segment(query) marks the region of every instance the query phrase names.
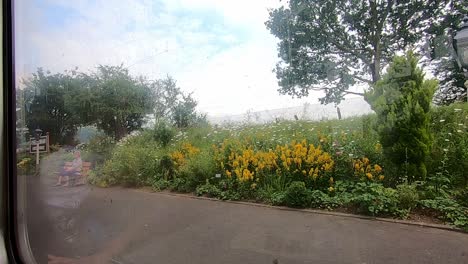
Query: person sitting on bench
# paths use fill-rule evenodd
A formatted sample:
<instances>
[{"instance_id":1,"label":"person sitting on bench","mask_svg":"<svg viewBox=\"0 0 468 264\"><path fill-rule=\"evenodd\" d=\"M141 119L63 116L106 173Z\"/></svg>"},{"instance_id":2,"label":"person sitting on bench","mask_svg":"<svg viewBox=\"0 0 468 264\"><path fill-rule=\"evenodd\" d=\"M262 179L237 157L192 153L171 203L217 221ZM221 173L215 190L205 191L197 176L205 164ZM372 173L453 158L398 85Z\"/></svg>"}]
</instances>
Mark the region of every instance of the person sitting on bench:
<instances>
[{"instance_id":1,"label":"person sitting on bench","mask_svg":"<svg viewBox=\"0 0 468 264\"><path fill-rule=\"evenodd\" d=\"M62 185L62 181L65 176L65 178L66 184L62 186L70 186L70 178L74 179L79 176L80 176L83 164L81 157L81 155L79 151L75 151L74 154L74 160L72 161L70 166L65 165L62 169L59 175L58 182L54 186L58 186Z\"/></svg>"}]
</instances>

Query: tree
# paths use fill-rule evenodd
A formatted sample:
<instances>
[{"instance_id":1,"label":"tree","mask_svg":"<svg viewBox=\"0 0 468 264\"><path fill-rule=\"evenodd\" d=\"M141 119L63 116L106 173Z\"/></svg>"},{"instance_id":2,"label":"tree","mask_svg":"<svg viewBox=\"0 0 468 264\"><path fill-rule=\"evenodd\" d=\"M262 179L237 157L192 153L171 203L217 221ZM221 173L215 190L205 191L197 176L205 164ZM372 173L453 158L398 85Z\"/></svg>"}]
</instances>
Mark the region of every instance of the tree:
<instances>
[{"instance_id":1,"label":"tree","mask_svg":"<svg viewBox=\"0 0 468 264\"><path fill-rule=\"evenodd\" d=\"M364 95L362 93L351 91L350 87L356 84L372 85L381 79L381 70L397 52L405 51L409 47L419 42L432 21L439 17L449 0L371 0L367 1L347 0L290 0L287 7L270 10L270 16L266 24L271 33L280 39L278 47L280 61L277 63L275 71L279 82L279 93L300 97L308 95L310 91L317 90L325 92L325 97L320 99L322 103L340 102L346 94Z\"/></svg>"},{"instance_id":2,"label":"tree","mask_svg":"<svg viewBox=\"0 0 468 264\"><path fill-rule=\"evenodd\" d=\"M398 169L398 173L404 173L407 180L412 181L425 178L427 173L425 163L426 158L428 157L433 140L429 130L430 119L429 112L433 95L438 85L436 80L424 80L424 75L421 69L417 67L418 59L410 52L405 56L398 56L394 58L383 78L375 84L375 88L366 94L366 99L376 113L378 118L377 129L384 152L384 154L393 165Z\"/></svg>"},{"instance_id":3,"label":"tree","mask_svg":"<svg viewBox=\"0 0 468 264\"><path fill-rule=\"evenodd\" d=\"M179 128L183 128L198 124L207 123L205 115L201 115L196 112L197 101L193 98L191 94L184 94L180 88L177 85L176 81L172 77L168 76L164 79L157 80L151 84L155 97L154 117L156 124L163 120L170 121L175 126Z\"/></svg>"},{"instance_id":4,"label":"tree","mask_svg":"<svg viewBox=\"0 0 468 264\"><path fill-rule=\"evenodd\" d=\"M169 119L175 107L177 106L181 96L182 96L182 91L177 85L176 81L172 77L168 76L164 79L157 80L151 84L151 86L154 92L155 96L154 95L155 100L154 115L156 122L160 121L162 119Z\"/></svg>"},{"instance_id":5,"label":"tree","mask_svg":"<svg viewBox=\"0 0 468 264\"><path fill-rule=\"evenodd\" d=\"M151 113L153 109L153 95L150 86L146 80L142 78L137 79L132 77L129 73L127 69L122 66L104 66L102 65L97 68L97 72L93 74L94 86L91 93L92 99L92 109L97 127L118 140L129 133L141 127L147 114Z\"/></svg>"},{"instance_id":6,"label":"tree","mask_svg":"<svg viewBox=\"0 0 468 264\"><path fill-rule=\"evenodd\" d=\"M453 39L458 28L461 24L464 16L468 15L468 5L462 1L450 0L446 8L442 10L443 13L440 19L433 21L427 31L428 37L428 49L427 53L428 61L424 63L431 68L434 75L439 81L439 88L434 97L434 103L441 105L447 105L457 101L466 101L467 94L467 90L464 84L466 80L462 69L458 64L455 58Z\"/></svg>"},{"instance_id":7,"label":"tree","mask_svg":"<svg viewBox=\"0 0 468 264\"><path fill-rule=\"evenodd\" d=\"M197 104L197 102L192 98L190 94L188 95L183 97L173 108L171 119L174 125L179 128L185 128L190 126L193 125L193 124L197 117L196 109L195 108Z\"/></svg>"},{"instance_id":8,"label":"tree","mask_svg":"<svg viewBox=\"0 0 468 264\"><path fill-rule=\"evenodd\" d=\"M33 135L34 130L38 128L49 133L51 143L68 144L72 143L78 127L81 123L81 119L76 115L68 102L71 94L79 92L80 84L69 73L61 74L51 74L40 68L33 74L31 78L25 80L24 97L23 102L24 104L26 124L31 135Z\"/></svg>"}]
</instances>

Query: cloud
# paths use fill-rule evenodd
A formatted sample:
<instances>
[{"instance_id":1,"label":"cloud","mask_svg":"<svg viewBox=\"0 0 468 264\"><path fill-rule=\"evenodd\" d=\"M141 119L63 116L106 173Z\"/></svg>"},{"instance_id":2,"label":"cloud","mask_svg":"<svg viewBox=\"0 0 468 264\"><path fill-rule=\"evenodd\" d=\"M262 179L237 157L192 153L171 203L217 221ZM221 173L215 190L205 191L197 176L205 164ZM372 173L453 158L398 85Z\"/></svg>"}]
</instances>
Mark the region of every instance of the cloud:
<instances>
[{"instance_id":1,"label":"cloud","mask_svg":"<svg viewBox=\"0 0 468 264\"><path fill-rule=\"evenodd\" d=\"M116 1L92 0L50 0L38 2L19 0L16 6L17 71L20 78L34 72L36 67L43 67L54 72L77 67L84 71L91 70L99 64L126 64L133 74L147 76L151 78L161 78L168 74L175 77L182 89L193 94L199 102L199 109L212 115L232 113L244 113L248 110L259 110L299 105L305 102L316 102L316 96L310 96L306 99L294 100L287 96L279 96L276 77L272 71L277 60L276 39L265 29L264 22L268 17L267 7L280 2L261 0L252 1L190 0L164 0L160 1L138 0Z\"/></svg>"}]
</instances>

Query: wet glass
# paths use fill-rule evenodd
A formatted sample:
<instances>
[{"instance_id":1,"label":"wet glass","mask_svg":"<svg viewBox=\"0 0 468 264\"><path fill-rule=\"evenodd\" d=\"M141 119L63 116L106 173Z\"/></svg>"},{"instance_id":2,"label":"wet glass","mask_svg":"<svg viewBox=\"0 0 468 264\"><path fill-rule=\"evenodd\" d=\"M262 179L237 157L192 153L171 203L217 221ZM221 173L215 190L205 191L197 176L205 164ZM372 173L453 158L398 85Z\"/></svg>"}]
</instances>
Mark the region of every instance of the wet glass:
<instances>
[{"instance_id":1,"label":"wet glass","mask_svg":"<svg viewBox=\"0 0 468 264\"><path fill-rule=\"evenodd\" d=\"M15 2L16 123L19 239L25 263L438 263L468 263L467 209L468 111L466 92L466 69L457 63L452 34L459 29L467 8L455 1L409 1L405 4L397 1L229 1L211 0L105 1L19 0Z\"/></svg>"}]
</instances>

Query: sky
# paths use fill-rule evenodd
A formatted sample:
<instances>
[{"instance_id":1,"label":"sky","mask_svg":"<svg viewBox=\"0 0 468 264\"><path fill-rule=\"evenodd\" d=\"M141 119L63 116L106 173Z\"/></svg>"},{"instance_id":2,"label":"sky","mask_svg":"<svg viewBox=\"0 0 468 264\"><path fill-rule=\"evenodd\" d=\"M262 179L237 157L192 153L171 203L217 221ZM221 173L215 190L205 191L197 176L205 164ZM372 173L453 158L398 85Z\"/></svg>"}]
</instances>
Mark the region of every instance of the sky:
<instances>
[{"instance_id":1,"label":"sky","mask_svg":"<svg viewBox=\"0 0 468 264\"><path fill-rule=\"evenodd\" d=\"M77 67L82 71L91 71L99 64L116 65L123 64L129 68L132 74L146 76L151 79L163 78L168 75L176 79L178 84L182 90L193 95L199 103L198 110L211 116L216 116L295 106L307 103L317 103L321 93L313 93L306 98L294 99L287 95L280 95L277 91L278 87L275 75L272 71L277 61L277 39L269 33L264 24L268 17L268 8L278 7L281 3L276 0L123 0L17 0L15 8L17 77L22 78L27 77L39 67L55 72L59 72Z\"/></svg>"}]
</instances>

